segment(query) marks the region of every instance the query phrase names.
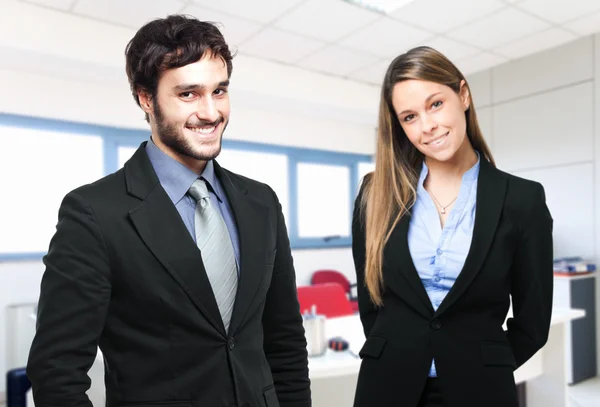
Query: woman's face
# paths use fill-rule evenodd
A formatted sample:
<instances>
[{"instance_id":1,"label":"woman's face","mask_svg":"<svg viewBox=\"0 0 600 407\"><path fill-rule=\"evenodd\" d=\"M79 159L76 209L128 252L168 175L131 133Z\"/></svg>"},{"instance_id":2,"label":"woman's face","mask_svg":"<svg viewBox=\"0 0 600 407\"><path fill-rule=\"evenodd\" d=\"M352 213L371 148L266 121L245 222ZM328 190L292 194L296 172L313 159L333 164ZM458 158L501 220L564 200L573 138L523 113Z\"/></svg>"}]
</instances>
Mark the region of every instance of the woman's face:
<instances>
[{"instance_id":1,"label":"woman's face","mask_svg":"<svg viewBox=\"0 0 600 407\"><path fill-rule=\"evenodd\" d=\"M423 154L429 159L443 162L452 159L462 146L469 144L466 132L466 123L465 112L469 106L470 100L468 90L463 79L458 94L448 86L424 80L405 80L395 84L392 93L392 103L399 122L411 143Z\"/></svg>"}]
</instances>

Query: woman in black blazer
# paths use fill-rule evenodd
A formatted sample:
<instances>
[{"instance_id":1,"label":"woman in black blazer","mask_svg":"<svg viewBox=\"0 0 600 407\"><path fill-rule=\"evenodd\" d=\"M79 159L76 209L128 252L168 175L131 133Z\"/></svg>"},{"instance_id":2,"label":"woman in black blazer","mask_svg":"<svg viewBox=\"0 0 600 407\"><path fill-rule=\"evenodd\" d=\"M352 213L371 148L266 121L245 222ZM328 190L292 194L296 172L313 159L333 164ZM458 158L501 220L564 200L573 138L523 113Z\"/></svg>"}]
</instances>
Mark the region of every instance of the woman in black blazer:
<instances>
[{"instance_id":1,"label":"woman in black blazer","mask_svg":"<svg viewBox=\"0 0 600 407\"><path fill-rule=\"evenodd\" d=\"M479 128L469 86L460 71L443 55L429 47L417 47L396 58L387 70L381 94L375 171L365 177L355 205L353 221L353 253L357 276L360 315L367 339L360 353L362 360L355 398L355 407L472 407L517 407L517 399L513 371L538 351L546 342L551 318L553 275L552 219L545 202L544 190L541 184L510 175L497 169ZM512 299L513 315L503 327Z\"/></svg>"}]
</instances>

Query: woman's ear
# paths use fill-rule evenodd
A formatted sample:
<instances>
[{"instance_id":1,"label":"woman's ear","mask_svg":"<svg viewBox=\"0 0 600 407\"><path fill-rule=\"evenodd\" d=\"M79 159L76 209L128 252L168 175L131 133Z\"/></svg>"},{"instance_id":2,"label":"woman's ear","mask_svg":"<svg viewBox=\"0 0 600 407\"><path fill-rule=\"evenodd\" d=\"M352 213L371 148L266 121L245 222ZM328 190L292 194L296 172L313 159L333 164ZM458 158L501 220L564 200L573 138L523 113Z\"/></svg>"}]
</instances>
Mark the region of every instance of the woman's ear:
<instances>
[{"instance_id":1,"label":"woman's ear","mask_svg":"<svg viewBox=\"0 0 600 407\"><path fill-rule=\"evenodd\" d=\"M463 78L460 83L459 95L463 106L465 112L469 109L471 100L469 89L467 85L465 80Z\"/></svg>"}]
</instances>

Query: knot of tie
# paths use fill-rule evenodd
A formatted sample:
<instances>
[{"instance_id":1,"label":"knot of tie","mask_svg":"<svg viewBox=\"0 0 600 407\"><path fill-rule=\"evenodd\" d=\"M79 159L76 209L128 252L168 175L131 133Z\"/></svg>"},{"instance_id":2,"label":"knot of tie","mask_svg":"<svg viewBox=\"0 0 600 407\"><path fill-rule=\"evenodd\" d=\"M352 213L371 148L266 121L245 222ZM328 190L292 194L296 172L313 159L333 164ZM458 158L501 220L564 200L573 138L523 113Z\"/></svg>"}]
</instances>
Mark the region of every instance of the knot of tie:
<instances>
[{"instance_id":1,"label":"knot of tie","mask_svg":"<svg viewBox=\"0 0 600 407\"><path fill-rule=\"evenodd\" d=\"M196 179L188 191L188 194L192 197L197 201L201 203L202 207L206 206L210 197L206 183L204 179Z\"/></svg>"}]
</instances>

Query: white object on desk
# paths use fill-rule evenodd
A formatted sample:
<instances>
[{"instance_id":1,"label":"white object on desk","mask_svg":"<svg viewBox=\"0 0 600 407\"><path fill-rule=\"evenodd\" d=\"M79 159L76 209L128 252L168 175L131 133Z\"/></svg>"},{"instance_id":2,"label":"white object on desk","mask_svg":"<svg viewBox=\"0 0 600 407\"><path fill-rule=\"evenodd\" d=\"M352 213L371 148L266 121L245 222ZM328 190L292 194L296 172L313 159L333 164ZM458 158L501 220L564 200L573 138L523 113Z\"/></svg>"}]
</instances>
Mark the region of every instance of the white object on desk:
<instances>
[{"instance_id":1,"label":"white object on desk","mask_svg":"<svg viewBox=\"0 0 600 407\"><path fill-rule=\"evenodd\" d=\"M308 356L320 356L327 350L327 338L325 330L325 325L326 317L323 315L318 315L316 312L316 306L313 305L310 312L307 312L302 315L305 334L307 345Z\"/></svg>"}]
</instances>

